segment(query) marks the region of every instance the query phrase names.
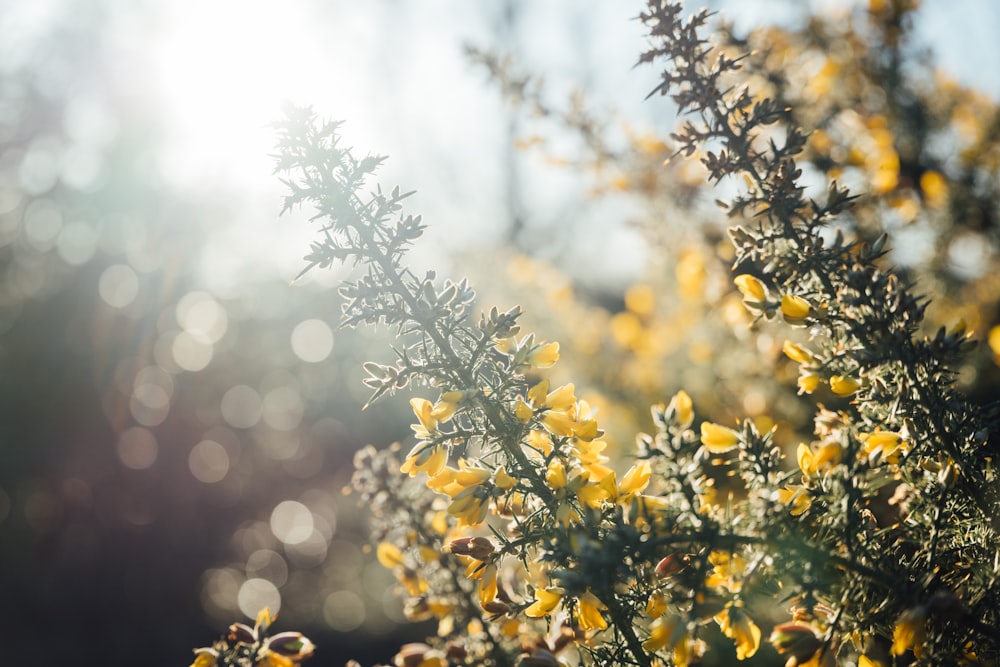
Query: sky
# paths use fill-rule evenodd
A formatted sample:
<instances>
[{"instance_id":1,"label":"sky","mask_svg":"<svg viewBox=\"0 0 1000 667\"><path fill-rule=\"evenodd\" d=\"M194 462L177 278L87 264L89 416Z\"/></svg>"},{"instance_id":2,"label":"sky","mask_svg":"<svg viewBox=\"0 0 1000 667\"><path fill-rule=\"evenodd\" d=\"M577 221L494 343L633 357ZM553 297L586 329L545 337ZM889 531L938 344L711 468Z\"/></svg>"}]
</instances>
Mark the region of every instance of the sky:
<instances>
[{"instance_id":1,"label":"sky","mask_svg":"<svg viewBox=\"0 0 1000 667\"><path fill-rule=\"evenodd\" d=\"M554 97L580 88L597 109L618 110L639 126L648 123L667 132L672 121L660 101L642 101L657 77L654 68L632 69L644 41L636 16L642 3L601 0L502 1L475 3L459 0L352 2L348 0L173 0L169 3L108 1L108 53L120 77L163 118L166 135L157 165L167 183L181 192L223 191L236 203L235 222L220 226L206 242L204 268L207 287L222 292L233 287L231 278L245 263L260 263L294 276L312 232L305 225L275 222L283 187L272 174L273 123L285 102L313 106L322 117L345 120L344 138L358 150L391 156L382 171L383 184L419 192L410 205L431 225L423 252L428 264L445 263L450 252L495 242L508 215L504 162L509 140L507 107L492 83L462 55L466 43L508 52L544 79ZM924 0L917 32L933 49L943 69L1000 99L1000 5L989 0ZM89 0L12 0L0 14L8 65L67 4ZM581 193L580 186L544 170L534 173L524 192L528 210L538 218L558 218ZM802 5L786 0L712 0L707 4L743 26L793 17ZM602 256L629 256L642 253L642 240L624 225L601 225L602 242L582 251L581 261L621 273L634 265L600 262ZM845 0L815 0L815 4L836 9L852 3Z\"/></svg>"},{"instance_id":2,"label":"sky","mask_svg":"<svg viewBox=\"0 0 1000 667\"><path fill-rule=\"evenodd\" d=\"M419 192L411 205L429 222L429 263L445 262L448 252L496 239L506 212L503 159L508 140L506 106L484 75L461 54L466 43L508 51L541 76L554 94L583 89L597 109L622 109L628 118L669 131L670 118L660 101L642 101L657 76L653 68L632 69L643 40L641 25L633 19L641 3L600 0L471 3L454 0L416 2L247 2L243 0L177 0L161 5L156 37L149 46L155 84L175 136L163 161L167 177L183 187L198 187L219 179L235 190L253 193L246 201L256 211L266 210L265 200L281 196L280 186L270 174L271 122L279 113L283 101L312 105L321 115L345 120L345 138L360 151L390 155L383 182ZM1000 48L994 36L1000 32L1000 6L987 0L926 0L917 33L934 49L943 67L962 80L1000 98ZM246 250L267 255L282 247L278 264L297 262L309 231L300 226L296 233L261 216L260 226L251 228L261 243ZM796 4L785 0L715 1L709 5L743 26L794 14ZM543 174L526 195L540 216L560 216L560 200L580 196L554 173ZM622 225L602 228L603 243L582 261L598 264L602 255L625 256L642 253L642 239ZM237 227L234 239L222 239L218 245L227 251L245 232ZM504 24L503 10L518 7L517 18ZM822 6L843 7L844 1L822 0Z\"/></svg>"}]
</instances>

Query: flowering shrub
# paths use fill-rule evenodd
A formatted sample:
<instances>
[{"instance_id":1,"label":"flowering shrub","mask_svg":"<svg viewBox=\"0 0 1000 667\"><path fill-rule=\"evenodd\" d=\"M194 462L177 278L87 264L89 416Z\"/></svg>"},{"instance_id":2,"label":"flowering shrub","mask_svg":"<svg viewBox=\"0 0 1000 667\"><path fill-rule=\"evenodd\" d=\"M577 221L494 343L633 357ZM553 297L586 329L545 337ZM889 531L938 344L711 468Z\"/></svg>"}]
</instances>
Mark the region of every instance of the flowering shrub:
<instances>
[{"instance_id":1,"label":"flowering shrub","mask_svg":"<svg viewBox=\"0 0 1000 667\"><path fill-rule=\"evenodd\" d=\"M883 262L887 239L849 240L840 223L856 203L847 189L831 182L822 201L807 198L798 159L811 141L786 105L738 85L743 58L710 46L701 33L709 16L705 11L685 20L677 4L651 0L641 16L652 43L639 62L667 65L654 94L669 95L691 119L672 137L681 155L699 155L712 183L738 177L747 186L723 203L732 218L734 284L750 317L774 336L789 336L782 353L798 366L797 394L812 398L814 432L788 462L774 432L748 419L723 424L704 418L688 393L682 390L651 410L654 432L637 436L630 467L619 472L597 412L571 382L556 386L551 377L561 346L520 330L521 309L477 311L470 285L416 274L406 264L406 250L423 232L422 220L401 210L408 193L366 185L384 158L358 156L340 144L338 123L320 122L309 109L293 109L281 124L277 167L290 191L284 207L312 206L322 227L305 269L349 261L362 267L359 277L341 288L345 325L386 325L398 333L394 362L365 364L373 400L412 387L413 447L366 448L357 454L353 488L371 512L376 557L397 578L410 620L436 620L435 637L400 648L396 665L692 665L755 659L795 665L994 664L1000 655L1000 564L997 547L1000 501L995 473L997 410L975 404L954 389L954 366L973 343L964 323L922 335L926 301Z\"/></svg>"},{"instance_id":2,"label":"flowering shrub","mask_svg":"<svg viewBox=\"0 0 1000 667\"><path fill-rule=\"evenodd\" d=\"M776 442L791 450L811 432L809 402L795 400L794 368L781 350L785 336L766 328L750 342L746 315L729 274L734 248L723 238L727 221L713 201L719 197L701 160L709 146L699 146L688 159L672 159L675 140L658 128L638 128L617 118L623 114L588 115L577 100L564 107L548 99L539 79L521 73L509 57L479 51L475 55L523 115L521 144L564 169L576 170L592 184L592 210L602 211L603 199L630 204L629 220L641 230L651 250L639 282L623 292L615 285L574 285L564 271L575 264L575 252L549 266L519 255L505 265L489 264L484 275L481 256L465 268L489 303L514 299L526 309L522 323L563 343L558 377L586 388L586 398L601 408L602 424L620 443L627 443L636 428L647 428L643 406L684 388L698 404L701 417L729 422L736 413L752 417L764 431L777 422ZM823 193L825 179L836 179L861 194L824 234L840 229L856 240L875 242L885 230L893 236L885 260L902 280L918 282L923 293L933 295L934 307L924 312L923 333L962 319L991 343L954 366L957 385L973 395L989 397L998 387L1000 338L996 302L1000 241L997 235L1000 134L989 130L1000 116L996 102L975 91L963 88L933 66L913 30L919 2L873 2L813 15L788 26L757 28L740 37L724 22L715 29L711 40L730 57L741 57L740 82L786 109L791 123L810 130L804 150L795 156L808 197ZM543 214L532 215L533 238L546 232ZM567 131L581 148L576 156L565 149ZM481 277L504 270L509 280L485 282ZM588 237L586 212L577 236Z\"/></svg>"},{"instance_id":3,"label":"flowering shrub","mask_svg":"<svg viewBox=\"0 0 1000 667\"><path fill-rule=\"evenodd\" d=\"M295 667L313 654L314 646L310 640L299 632L291 631L269 634L274 618L266 607L259 612L254 627L250 627L242 623L234 623L230 626L226 635L215 642L212 646L195 649L195 658L190 667Z\"/></svg>"}]
</instances>

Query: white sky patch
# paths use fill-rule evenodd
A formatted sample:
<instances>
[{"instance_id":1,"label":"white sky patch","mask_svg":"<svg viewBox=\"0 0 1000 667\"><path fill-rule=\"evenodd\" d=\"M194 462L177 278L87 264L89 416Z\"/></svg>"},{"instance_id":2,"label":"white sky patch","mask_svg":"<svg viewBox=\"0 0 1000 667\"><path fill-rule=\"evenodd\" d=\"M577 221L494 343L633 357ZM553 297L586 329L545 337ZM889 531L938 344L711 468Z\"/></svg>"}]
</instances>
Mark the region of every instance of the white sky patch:
<instances>
[{"instance_id":1,"label":"white sky patch","mask_svg":"<svg viewBox=\"0 0 1000 667\"><path fill-rule=\"evenodd\" d=\"M303 89L320 86L330 68L317 49L317 36L302 3L250 2L238 0L178 0L162 5L161 33L151 46L151 58L164 114L173 133L163 163L166 179L181 186L193 186L205 180L243 185L258 182L271 171L267 155L273 150L274 134L270 124L280 116L282 102L302 97Z\"/></svg>"},{"instance_id":2,"label":"white sky patch","mask_svg":"<svg viewBox=\"0 0 1000 667\"><path fill-rule=\"evenodd\" d=\"M622 116L668 129L672 112L656 101L641 100L656 77L656 68L631 69L644 45L640 23L629 20L643 7L591 2L524 3L512 29L499 27L496 6L457 0L428 0L418 3L335 0L174 0L161 4L153 40L134 47L147 49L152 66L150 84L160 101L169 134L161 164L167 181L184 189L227 192L238 205L233 224L219 224L205 243L201 264L208 286L223 295L235 290L232 280L247 265L266 266L291 280L303 266L302 257L315 232L299 218L276 222L284 187L272 176L275 135L271 123L280 118L283 101L314 106L319 116L345 120L343 145L356 146L359 157L370 152L391 156L375 178L385 187L419 191L406 210L423 214L429 229L412 260L446 267L446 256L467 246L473 252L502 238L508 225L504 160L507 142L505 104L483 70L470 64L462 56L463 42L510 52L524 67L546 78L552 92L560 94L578 86L586 89L593 108L620 110ZM989 2L957 0L971 11L955 14L951 22L941 21L941 2L928 0L918 16L917 34L931 42L942 63L965 74L996 70L975 65L954 22L996 27L1000 11ZM523 191L527 213L544 224L548 208L563 206L577 194L559 189L558 177L532 173L533 192ZM708 4L746 25L794 14L795 2L767 0L751 3L717 0ZM980 58L995 62L998 47L982 47ZM848 0L824 0L823 6L849 5ZM596 232L586 225L577 229L585 237ZM622 258L626 266L637 266L631 258Z\"/></svg>"}]
</instances>

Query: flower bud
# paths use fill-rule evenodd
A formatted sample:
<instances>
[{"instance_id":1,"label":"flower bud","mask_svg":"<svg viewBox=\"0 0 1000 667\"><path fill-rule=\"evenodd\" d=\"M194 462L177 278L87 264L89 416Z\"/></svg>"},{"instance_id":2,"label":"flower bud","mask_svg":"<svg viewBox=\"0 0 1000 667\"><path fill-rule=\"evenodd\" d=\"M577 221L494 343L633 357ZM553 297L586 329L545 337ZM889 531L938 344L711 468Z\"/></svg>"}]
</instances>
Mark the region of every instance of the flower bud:
<instances>
[{"instance_id":1,"label":"flower bud","mask_svg":"<svg viewBox=\"0 0 1000 667\"><path fill-rule=\"evenodd\" d=\"M496 616L506 614L510 609L510 605L499 600L492 600L482 605L483 609L489 614Z\"/></svg>"},{"instance_id":2,"label":"flower bud","mask_svg":"<svg viewBox=\"0 0 1000 667\"><path fill-rule=\"evenodd\" d=\"M486 537L477 536L475 537L468 537L456 538L449 543L446 548L452 554L463 556L469 556L475 559L482 561L489 557L495 550L493 543Z\"/></svg>"},{"instance_id":3,"label":"flower bud","mask_svg":"<svg viewBox=\"0 0 1000 667\"><path fill-rule=\"evenodd\" d=\"M423 643L416 642L412 643L404 644L393 658L393 664L397 667L416 667L424 662L427 658L431 657L432 648L428 645Z\"/></svg>"},{"instance_id":4,"label":"flower bud","mask_svg":"<svg viewBox=\"0 0 1000 667\"><path fill-rule=\"evenodd\" d=\"M822 645L822 641L811 627L794 623L789 623L776 626L768 640L780 654L789 654L789 664L803 664L812 658Z\"/></svg>"},{"instance_id":5,"label":"flower bud","mask_svg":"<svg viewBox=\"0 0 1000 667\"><path fill-rule=\"evenodd\" d=\"M235 623L230 625L228 639L238 644L252 644L256 642L258 638L256 633L253 629L242 623Z\"/></svg>"},{"instance_id":6,"label":"flower bud","mask_svg":"<svg viewBox=\"0 0 1000 667\"><path fill-rule=\"evenodd\" d=\"M267 650L297 661L310 657L313 653L315 646L310 640L299 632L290 631L276 634L267 640L266 647Z\"/></svg>"},{"instance_id":7,"label":"flower bud","mask_svg":"<svg viewBox=\"0 0 1000 667\"><path fill-rule=\"evenodd\" d=\"M844 397L849 396L856 392L863 385L859 379L849 376L832 375L830 379L830 383L831 389L836 395Z\"/></svg>"},{"instance_id":8,"label":"flower bud","mask_svg":"<svg viewBox=\"0 0 1000 667\"><path fill-rule=\"evenodd\" d=\"M464 662L464 661L468 654L468 650L462 645L456 642L454 642L449 644L446 651L446 655L448 659L457 662Z\"/></svg>"},{"instance_id":9,"label":"flower bud","mask_svg":"<svg viewBox=\"0 0 1000 667\"><path fill-rule=\"evenodd\" d=\"M686 565L677 554L670 554L659 561L655 567L655 571L658 578L662 579L667 578L682 571Z\"/></svg>"}]
</instances>

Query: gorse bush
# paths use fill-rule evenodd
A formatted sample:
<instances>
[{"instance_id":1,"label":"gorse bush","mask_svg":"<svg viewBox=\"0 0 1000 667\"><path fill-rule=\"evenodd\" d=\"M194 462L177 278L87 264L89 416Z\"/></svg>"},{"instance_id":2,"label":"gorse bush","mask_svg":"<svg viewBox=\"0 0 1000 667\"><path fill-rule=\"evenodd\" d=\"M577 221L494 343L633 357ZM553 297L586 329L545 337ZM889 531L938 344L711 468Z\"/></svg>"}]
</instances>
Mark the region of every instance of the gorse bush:
<instances>
[{"instance_id":1,"label":"gorse bush","mask_svg":"<svg viewBox=\"0 0 1000 667\"><path fill-rule=\"evenodd\" d=\"M521 308L477 311L471 286L410 271L405 252L423 231L422 220L402 210L407 193L368 184L383 158L357 155L341 144L338 123L319 121L310 109L292 109L281 123L276 165L290 191L284 207L311 206L322 231L306 259L308 269L345 261L361 267L357 278L341 287L344 325L390 326L397 334L394 362L365 364L372 401L410 387L416 444L408 450L367 448L356 455L353 490L371 511L376 558L397 577L411 621L436 620L435 637L400 648L396 665L666 665L729 664L734 658L759 664L820 665L994 664L1000 656L1000 494L995 476L997 409L971 401L955 389L955 367L974 344L964 323L923 334L927 300L885 262L887 238L866 234L851 213L857 198L833 181L820 199L808 198L799 159L812 140L783 96L769 97L742 85L744 57L711 45L704 34L708 12L684 18L679 4L652 0L640 17L651 39L639 62L665 67L654 95L668 95L689 118L672 138L678 155L699 157L711 182L741 185L723 204L730 215L733 281L757 329L786 338L782 352L800 368L795 390L813 411L813 438L785 455L774 431L749 418L728 424L706 420L685 390L651 409L654 432L637 436L630 467L618 474L599 416L572 384L552 385L549 369L560 360L560 344L520 330ZM234 664L225 641L213 653L201 652L195 665ZM271 664L294 664L311 653L311 642L293 656L271 650Z\"/></svg>"}]
</instances>

